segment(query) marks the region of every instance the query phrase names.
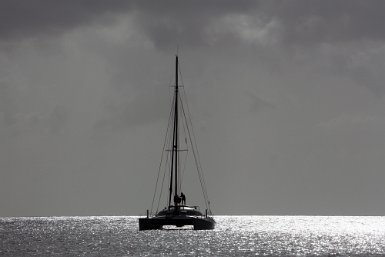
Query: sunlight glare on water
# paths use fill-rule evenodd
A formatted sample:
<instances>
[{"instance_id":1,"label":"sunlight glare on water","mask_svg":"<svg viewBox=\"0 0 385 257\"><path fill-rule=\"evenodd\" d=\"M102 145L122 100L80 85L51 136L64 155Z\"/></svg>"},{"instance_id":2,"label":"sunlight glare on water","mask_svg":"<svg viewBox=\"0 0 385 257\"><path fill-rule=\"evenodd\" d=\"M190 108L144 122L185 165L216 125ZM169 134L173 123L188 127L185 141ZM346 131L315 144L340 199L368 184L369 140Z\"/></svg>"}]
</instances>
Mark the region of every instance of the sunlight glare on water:
<instances>
[{"instance_id":1,"label":"sunlight glare on water","mask_svg":"<svg viewBox=\"0 0 385 257\"><path fill-rule=\"evenodd\" d=\"M160 256L253 256L257 255L274 256L298 256L311 255L323 256L334 255L351 256L380 255L385 254L385 217L358 217L294 216L216 216L217 225L214 230L202 231L179 229L144 231L138 231L138 217L48 217L34 218L0 218L0 256Z\"/></svg>"}]
</instances>

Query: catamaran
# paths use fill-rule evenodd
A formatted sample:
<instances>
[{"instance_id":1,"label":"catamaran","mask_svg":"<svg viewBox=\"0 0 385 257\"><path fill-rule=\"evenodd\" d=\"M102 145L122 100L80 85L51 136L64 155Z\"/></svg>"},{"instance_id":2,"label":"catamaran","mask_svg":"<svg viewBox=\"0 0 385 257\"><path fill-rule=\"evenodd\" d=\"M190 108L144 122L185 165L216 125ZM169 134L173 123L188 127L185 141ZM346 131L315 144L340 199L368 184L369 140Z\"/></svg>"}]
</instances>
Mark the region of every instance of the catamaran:
<instances>
[{"instance_id":1,"label":"catamaran","mask_svg":"<svg viewBox=\"0 0 385 257\"><path fill-rule=\"evenodd\" d=\"M163 149L161 164L167 163L165 173L161 176L161 165L159 167L158 176L151 208L151 210L147 210L146 217L139 218L139 230L148 230L161 229L166 225L170 225L178 227L188 226L193 226L193 230L207 230L214 229L216 222L212 216L205 183L197 149L195 138L192 128L191 120L187 104L182 103L179 81L179 66L178 55L176 55L175 62L175 83L172 104L165 142ZM189 150L187 149L181 149L180 134L181 126L186 135L184 142L186 146L191 148L194 158L195 164L202 190L206 209L204 213L200 211L199 206L194 206L186 205L186 197L182 190L181 176L185 173L181 164L181 153ZM169 179L168 195L166 199L166 207L159 211L159 203L161 199L163 190L163 182L168 172ZM159 195L158 206L154 212L154 199Z\"/></svg>"}]
</instances>

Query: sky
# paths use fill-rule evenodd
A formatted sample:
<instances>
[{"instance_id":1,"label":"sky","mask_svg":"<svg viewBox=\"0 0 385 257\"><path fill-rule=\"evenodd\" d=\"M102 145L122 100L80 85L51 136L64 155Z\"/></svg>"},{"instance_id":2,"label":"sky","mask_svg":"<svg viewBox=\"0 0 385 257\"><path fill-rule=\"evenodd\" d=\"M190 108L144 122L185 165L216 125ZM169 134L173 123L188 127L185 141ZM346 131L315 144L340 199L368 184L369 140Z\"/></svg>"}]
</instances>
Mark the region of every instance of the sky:
<instances>
[{"instance_id":1,"label":"sky","mask_svg":"<svg viewBox=\"0 0 385 257\"><path fill-rule=\"evenodd\" d=\"M141 215L150 207L168 118L175 55L178 50L184 87L187 94L212 210L217 215L385 215L385 32L384 1L329 0L299 1L246 1L242 0L184 1L67 0L63 1L37 0L1 0L0 8L0 216L129 215ZM186 185L187 203L199 203L200 188Z\"/></svg>"}]
</instances>

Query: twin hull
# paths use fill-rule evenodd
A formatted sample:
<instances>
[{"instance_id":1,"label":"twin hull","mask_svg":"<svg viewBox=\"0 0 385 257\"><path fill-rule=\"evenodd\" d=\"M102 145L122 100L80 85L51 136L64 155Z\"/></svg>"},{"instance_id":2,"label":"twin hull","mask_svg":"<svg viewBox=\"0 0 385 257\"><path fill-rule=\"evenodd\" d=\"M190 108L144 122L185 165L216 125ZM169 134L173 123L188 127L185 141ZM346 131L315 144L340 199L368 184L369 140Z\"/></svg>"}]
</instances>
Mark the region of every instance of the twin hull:
<instances>
[{"instance_id":1,"label":"twin hull","mask_svg":"<svg viewBox=\"0 0 385 257\"><path fill-rule=\"evenodd\" d=\"M210 217L205 217L183 216L168 216L158 217L154 217L142 218L139 219L139 230L150 230L161 229L165 225L173 225L178 227L182 227L186 225L192 225L195 230L207 230L214 229L215 225L214 219Z\"/></svg>"}]
</instances>

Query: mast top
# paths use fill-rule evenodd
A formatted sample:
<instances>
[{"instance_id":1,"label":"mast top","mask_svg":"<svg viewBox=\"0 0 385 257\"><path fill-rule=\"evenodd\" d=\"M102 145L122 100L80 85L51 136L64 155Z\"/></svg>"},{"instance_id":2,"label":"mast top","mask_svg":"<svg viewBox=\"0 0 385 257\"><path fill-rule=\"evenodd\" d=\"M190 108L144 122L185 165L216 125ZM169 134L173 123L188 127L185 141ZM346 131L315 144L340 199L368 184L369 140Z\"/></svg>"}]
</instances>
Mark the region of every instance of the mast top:
<instances>
[{"instance_id":1,"label":"mast top","mask_svg":"<svg viewBox=\"0 0 385 257\"><path fill-rule=\"evenodd\" d=\"M179 87L178 83L179 85L178 77L179 73L178 69L179 63L178 58L178 54L176 54L176 59L175 66L176 64L175 69L175 81L176 91L178 91L178 85Z\"/></svg>"}]
</instances>

